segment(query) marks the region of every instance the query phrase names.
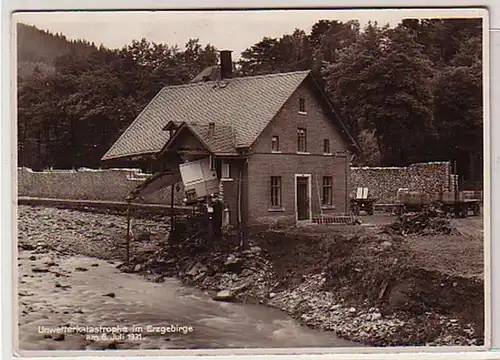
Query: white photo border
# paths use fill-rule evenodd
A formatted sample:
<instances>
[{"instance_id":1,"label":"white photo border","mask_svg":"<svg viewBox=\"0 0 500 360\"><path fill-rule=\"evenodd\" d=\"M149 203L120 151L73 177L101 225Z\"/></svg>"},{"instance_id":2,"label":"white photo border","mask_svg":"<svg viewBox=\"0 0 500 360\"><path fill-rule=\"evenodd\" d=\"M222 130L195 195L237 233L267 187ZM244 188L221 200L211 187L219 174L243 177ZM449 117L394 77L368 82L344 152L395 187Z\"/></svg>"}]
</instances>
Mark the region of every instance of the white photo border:
<instances>
[{"instance_id":1,"label":"white photo border","mask_svg":"<svg viewBox=\"0 0 500 360\"><path fill-rule=\"evenodd\" d=\"M46 0L42 2L25 0L3 1L0 23L2 31L1 52L1 66L2 82L0 90L2 102L1 121L1 200L2 208L0 220L1 238L1 279L2 289L0 318L2 345L2 358L12 358L15 333L13 331L13 267L15 240L12 231L15 226L16 185L11 180L16 177L16 154L14 117L15 89L11 71L13 67L11 47L13 43L11 16L12 11L31 10L130 10L165 10L184 9L245 8L249 9L264 8L339 8L349 9L356 7L376 8L415 8L419 17L424 17L420 12L430 8L429 16L438 17L440 11L449 13L451 9L431 9L426 1L383 0L379 1L350 1L348 8L343 1L309 1L305 0L265 1L238 0L232 1L193 1L115 0L104 3L97 0L86 0L71 4L64 0ZM500 3L494 0L486 1L455 1L435 0L431 4L435 7L449 7L468 6L469 10L485 7L490 11L485 17L483 40L489 47L483 46L484 72L484 144L485 166L484 170L485 214L492 214L485 217L485 298L486 314L485 329L486 341L485 348L500 348L500 276L494 277L494 273L500 274L500 244L493 242L499 232L498 227L492 219L496 218L500 201L500 192L495 190L495 184L500 185L498 178L500 163L500 144L491 140L500 135L500 102L489 100L500 99ZM162 355L173 354L167 358L198 359L201 353L206 358L219 358L227 354L228 359L250 359L256 357L247 353L266 355L262 359L286 359L290 358L311 359L346 359L359 358L374 359L383 354L383 358L401 359L450 357L459 359L500 358L499 354L492 351L476 351L464 347L406 348L362 348L346 354L345 349L333 350L328 354L324 349L304 349L304 353L295 348L291 354L288 349L236 350L204 350L162 351ZM128 358L138 358L145 355L158 355L160 351L127 350L123 352L64 352L44 351L28 353L30 357L55 356L63 358L70 358L75 355L88 357L97 356L117 357L123 353Z\"/></svg>"}]
</instances>

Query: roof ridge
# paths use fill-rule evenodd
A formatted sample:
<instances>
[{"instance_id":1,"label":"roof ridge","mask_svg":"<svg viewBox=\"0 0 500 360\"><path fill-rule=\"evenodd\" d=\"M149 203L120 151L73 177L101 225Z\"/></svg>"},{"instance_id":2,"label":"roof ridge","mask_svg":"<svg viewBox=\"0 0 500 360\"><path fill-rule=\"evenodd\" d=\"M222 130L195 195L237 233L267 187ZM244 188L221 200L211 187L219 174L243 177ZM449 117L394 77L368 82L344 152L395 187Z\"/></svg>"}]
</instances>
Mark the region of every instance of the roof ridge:
<instances>
[{"instance_id":1,"label":"roof ridge","mask_svg":"<svg viewBox=\"0 0 500 360\"><path fill-rule=\"evenodd\" d=\"M191 126L200 127L208 127L210 126L210 122L203 122L201 123L197 122L193 122L187 121L185 122ZM213 123L219 128L224 127L229 128L233 128L233 125L221 123L214 121Z\"/></svg>"},{"instance_id":2,"label":"roof ridge","mask_svg":"<svg viewBox=\"0 0 500 360\"><path fill-rule=\"evenodd\" d=\"M309 73L312 71L310 70L300 70L298 71L284 72L268 74L257 75L249 76L238 77L230 79L231 80L251 79L258 78L268 77L283 76L294 74L303 74Z\"/></svg>"},{"instance_id":3,"label":"roof ridge","mask_svg":"<svg viewBox=\"0 0 500 360\"><path fill-rule=\"evenodd\" d=\"M309 74L312 70L299 70L301 71L296 71L281 73L264 74L260 75L246 76L237 77L226 79L221 80L209 81L190 83L175 85L167 85L163 87L160 91L161 92L165 90L172 89L176 89L181 88L215 84L221 81L227 81L231 82L234 81L238 81L250 79L256 79L273 77L284 76L295 74Z\"/></svg>"}]
</instances>

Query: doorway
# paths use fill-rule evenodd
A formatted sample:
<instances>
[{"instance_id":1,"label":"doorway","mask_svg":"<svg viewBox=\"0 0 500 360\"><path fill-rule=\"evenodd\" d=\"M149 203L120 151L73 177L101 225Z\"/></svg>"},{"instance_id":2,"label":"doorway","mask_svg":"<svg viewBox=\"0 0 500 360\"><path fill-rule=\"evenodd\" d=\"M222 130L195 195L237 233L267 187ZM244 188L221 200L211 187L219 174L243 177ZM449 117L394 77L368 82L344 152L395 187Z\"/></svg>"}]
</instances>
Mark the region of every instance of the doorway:
<instances>
[{"instance_id":1,"label":"doorway","mask_svg":"<svg viewBox=\"0 0 500 360\"><path fill-rule=\"evenodd\" d=\"M311 184L310 180L312 175L306 174L295 174L295 183L296 205L296 220L298 221L311 220L312 216L310 200L311 198Z\"/></svg>"}]
</instances>

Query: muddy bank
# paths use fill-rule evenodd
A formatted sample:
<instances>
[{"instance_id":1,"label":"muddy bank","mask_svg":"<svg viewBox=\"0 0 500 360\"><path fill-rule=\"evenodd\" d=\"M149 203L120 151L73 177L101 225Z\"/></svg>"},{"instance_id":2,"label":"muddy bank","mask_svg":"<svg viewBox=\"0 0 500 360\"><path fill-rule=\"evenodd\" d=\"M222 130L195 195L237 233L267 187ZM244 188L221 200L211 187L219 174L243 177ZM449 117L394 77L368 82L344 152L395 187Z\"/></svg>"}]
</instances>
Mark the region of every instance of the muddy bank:
<instances>
[{"instance_id":1,"label":"muddy bank","mask_svg":"<svg viewBox=\"0 0 500 360\"><path fill-rule=\"evenodd\" d=\"M108 223L116 218L93 214L84 214L47 208L21 209L24 225L20 225L17 263L18 331L19 349L24 350L105 350L128 349L192 349L237 348L328 347L361 346L356 343L337 338L333 333L324 333L305 327L281 311L262 305L231 303L214 301L210 295L193 287L184 285L174 277L164 278L162 283L147 281L141 275L120 272L116 266L122 262L123 250L117 249L113 252L107 240L114 232L117 237L122 229L118 226L105 230ZM137 231L133 251L148 254L161 246L164 236L149 223L143 221L142 226L148 225L151 232ZM113 333L108 330L91 330L99 327L129 329L120 333ZM120 259L119 261L96 259L99 255ZM95 257L77 255L82 249ZM59 225L58 231L52 231L55 225Z\"/></svg>"},{"instance_id":2,"label":"muddy bank","mask_svg":"<svg viewBox=\"0 0 500 360\"><path fill-rule=\"evenodd\" d=\"M284 232L264 235L262 241L275 254L273 264L277 272L284 281L284 298L306 296L306 301L295 306L287 306L288 311L302 318L309 324L337 332L341 336L378 346L387 345L401 346L410 345L479 345L483 343L484 329L483 319L484 315L483 281L447 275L418 268L407 243L420 240L384 234L378 229L372 229L347 237L340 230L338 234L297 235ZM301 278L309 278L295 289ZM331 303L336 303L332 310Z\"/></svg>"},{"instance_id":3,"label":"muddy bank","mask_svg":"<svg viewBox=\"0 0 500 360\"><path fill-rule=\"evenodd\" d=\"M139 220L134 224L133 259L128 266L119 266L120 271L143 274L151 281L159 283L176 277L226 301L266 304L284 311L302 323L319 330L330 331L342 338L375 346L398 345L482 345L484 302L482 279L465 277L422 268L415 259L414 245L423 238L383 234L378 228L332 227L324 231L315 231L311 228L274 230L253 234L246 250L239 249L239 241L228 233L221 242L210 242L203 227L186 226L186 237L176 242L168 241L168 218L153 220ZM123 217L53 209L25 207L21 212L19 246L28 248L43 238L48 246L63 252L123 260L126 225ZM45 234L54 228L61 236L55 241ZM36 226L22 225L34 219L44 219ZM64 216L63 224L57 219Z\"/></svg>"},{"instance_id":4,"label":"muddy bank","mask_svg":"<svg viewBox=\"0 0 500 360\"><path fill-rule=\"evenodd\" d=\"M304 235L304 229L292 229L254 234L247 249L242 252L236 239L226 236L222 242L214 243L203 237L199 229L188 229L186 239L175 244L165 242L152 256L136 257L131 265L122 267L122 271L135 271L148 273L154 281L162 281L164 276L176 276L186 283L211 291L216 298L227 301L257 302L281 309L308 326L325 331L332 331L339 337L375 346L472 345L482 345L484 341L484 313L483 280L460 277L422 269L415 266L408 242L419 240L386 234L377 228L364 231L337 228L338 231Z\"/></svg>"}]
</instances>

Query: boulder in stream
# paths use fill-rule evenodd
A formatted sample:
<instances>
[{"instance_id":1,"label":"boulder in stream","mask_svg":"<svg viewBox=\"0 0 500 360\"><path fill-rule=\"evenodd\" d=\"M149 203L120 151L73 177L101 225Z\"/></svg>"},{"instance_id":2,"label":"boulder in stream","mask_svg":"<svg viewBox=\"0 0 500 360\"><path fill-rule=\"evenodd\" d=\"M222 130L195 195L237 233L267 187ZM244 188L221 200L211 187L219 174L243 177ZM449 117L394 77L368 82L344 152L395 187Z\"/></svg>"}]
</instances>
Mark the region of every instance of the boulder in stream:
<instances>
[{"instance_id":1,"label":"boulder in stream","mask_svg":"<svg viewBox=\"0 0 500 360\"><path fill-rule=\"evenodd\" d=\"M234 300L234 293L229 290L221 290L223 291L219 291L213 298L213 300L220 301L230 301Z\"/></svg>"}]
</instances>

